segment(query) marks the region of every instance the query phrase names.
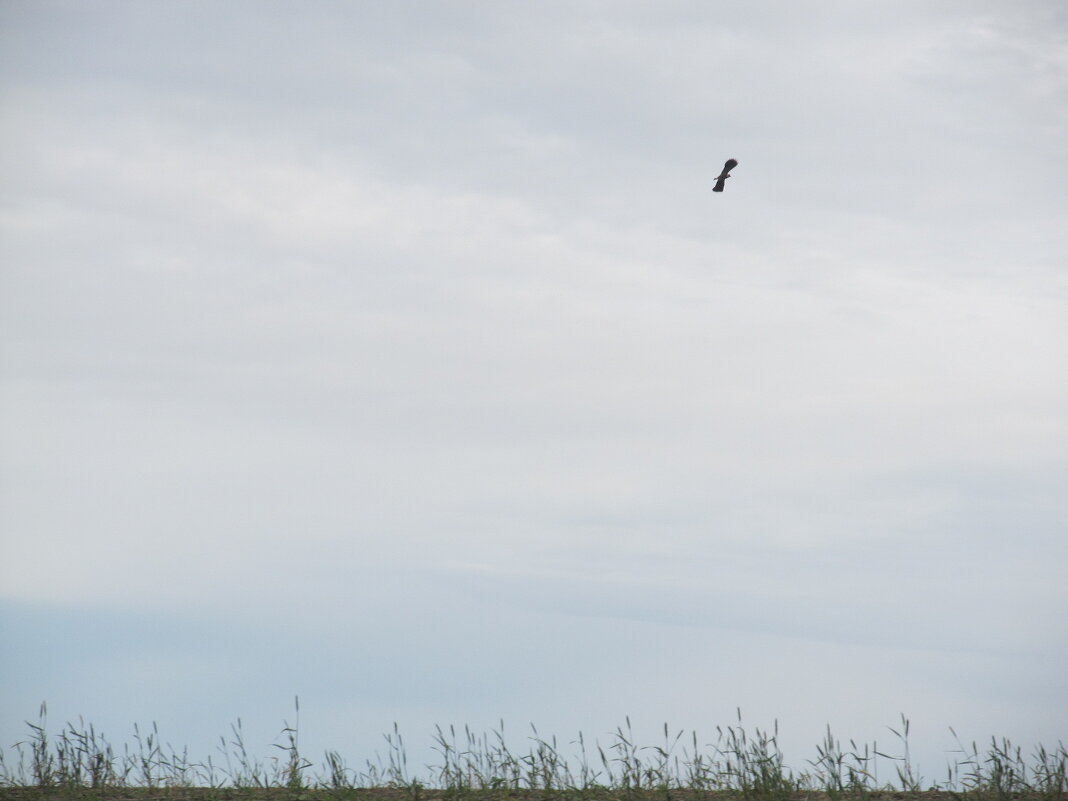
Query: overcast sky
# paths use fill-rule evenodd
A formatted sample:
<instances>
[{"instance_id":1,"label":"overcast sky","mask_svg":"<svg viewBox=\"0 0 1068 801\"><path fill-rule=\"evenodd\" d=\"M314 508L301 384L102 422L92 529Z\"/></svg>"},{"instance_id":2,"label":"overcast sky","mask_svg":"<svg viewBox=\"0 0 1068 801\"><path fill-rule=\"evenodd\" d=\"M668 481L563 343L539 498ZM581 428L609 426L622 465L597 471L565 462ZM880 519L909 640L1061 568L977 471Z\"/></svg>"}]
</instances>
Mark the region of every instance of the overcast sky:
<instances>
[{"instance_id":1,"label":"overcast sky","mask_svg":"<svg viewBox=\"0 0 1068 801\"><path fill-rule=\"evenodd\" d=\"M800 769L828 723L844 737L883 740L904 711L935 775L952 736L1068 740L1068 188L1068 7L1058 2L226 2L2 2L0 6L0 344L0 627L0 737L10 746L46 699L55 725L82 715L117 741L153 719L167 738L204 755L240 715L262 755L300 695L305 746L337 749L359 763L397 720L415 751L429 744L434 724L452 722L600 738L624 720L655 734L663 722L709 734L741 712L755 726L779 720L790 761ZM710 190L726 158L740 162L721 195Z\"/></svg>"}]
</instances>

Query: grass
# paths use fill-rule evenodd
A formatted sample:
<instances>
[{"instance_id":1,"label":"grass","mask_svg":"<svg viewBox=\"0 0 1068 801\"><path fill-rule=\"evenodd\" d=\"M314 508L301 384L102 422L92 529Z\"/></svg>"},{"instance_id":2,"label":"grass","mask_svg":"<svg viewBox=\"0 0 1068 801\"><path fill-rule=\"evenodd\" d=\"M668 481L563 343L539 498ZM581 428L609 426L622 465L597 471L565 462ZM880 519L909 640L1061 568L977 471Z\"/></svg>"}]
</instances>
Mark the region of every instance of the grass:
<instances>
[{"instance_id":1,"label":"grass","mask_svg":"<svg viewBox=\"0 0 1068 801\"><path fill-rule=\"evenodd\" d=\"M696 732L672 732L665 723L660 744L638 745L628 717L606 744L588 743L581 733L564 747L554 736L544 737L532 725L525 749L514 751L505 739L503 723L490 733L437 727L432 739L436 761L417 774L408 765L405 743L398 728L385 735L386 755L352 768L338 751L327 751L316 764L299 750L299 699L292 725L286 720L268 759L260 760L247 749L240 719L219 742L216 755L194 761L187 752L163 744L156 726L145 732L135 725L132 740L118 750L90 724L70 722L53 734L48 730L44 703L37 723L27 722L28 737L0 753L0 798L21 801L56 799L235 801L480 801L509 798L572 801L710 801L727 798L766 801L806 798L876 800L917 796L964 801L997 801L1068 798L1068 752L1062 743L1051 749L1041 745L1027 753L1007 740L993 740L984 748L963 745L954 731L955 758L940 781L927 782L917 774L909 752L909 720L889 729L896 741L893 753L850 741L847 748L829 730L801 771L789 768L778 744L778 726L768 731L743 727L740 711L735 725L717 728L714 742L702 743Z\"/></svg>"}]
</instances>

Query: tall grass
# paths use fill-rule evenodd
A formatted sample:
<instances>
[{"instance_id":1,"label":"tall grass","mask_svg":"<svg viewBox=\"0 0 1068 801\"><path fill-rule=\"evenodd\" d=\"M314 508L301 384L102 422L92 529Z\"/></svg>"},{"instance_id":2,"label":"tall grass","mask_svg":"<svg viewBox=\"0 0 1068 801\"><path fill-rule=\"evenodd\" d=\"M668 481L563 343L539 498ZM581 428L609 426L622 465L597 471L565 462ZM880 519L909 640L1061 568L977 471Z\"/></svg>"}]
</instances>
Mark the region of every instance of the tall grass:
<instances>
[{"instance_id":1,"label":"tall grass","mask_svg":"<svg viewBox=\"0 0 1068 801\"><path fill-rule=\"evenodd\" d=\"M214 754L198 760L162 741L155 723L146 731L135 725L132 740L118 750L90 724L68 722L54 733L47 726L47 707L42 703L37 722L27 722L28 736L0 753L0 788L39 788L72 795L106 797L123 789L208 788L231 791L265 789L290 791L296 795L325 790L336 796L362 789L390 789L413 801L419 801L427 792L448 801L491 795L516 794L583 799L654 799L691 798L724 792L755 801L775 801L817 791L832 799L869 797L872 793L942 790L962 799L1005 801L1022 798L1063 799L1068 791L1068 754L1063 743L1026 752L1005 739L994 739L984 748L962 744L953 729L954 757L941 780L926 782L917 772L909 750L910 723L906 717L889 730L897 744L890 754L876 744L843 744L829 729L803 770L790 769L780 748L777 723L770 731L745 728L739 711L736 723L718 728L712 742L664 725L661 743L641 746L635 737L628 717L603 744L580 735L564 743L531 727L523 749L512 749L502 723L490 733L438 726L431 738L436 761L415 772L409 767L405 742L397 726L384 737L386 752L353 768L337 751L327 751L317 764L300 752L298 699L292 724L285 720L270 756L263 762L248 751L240 718L219 741Z\"/></svg>"}]
</instances>

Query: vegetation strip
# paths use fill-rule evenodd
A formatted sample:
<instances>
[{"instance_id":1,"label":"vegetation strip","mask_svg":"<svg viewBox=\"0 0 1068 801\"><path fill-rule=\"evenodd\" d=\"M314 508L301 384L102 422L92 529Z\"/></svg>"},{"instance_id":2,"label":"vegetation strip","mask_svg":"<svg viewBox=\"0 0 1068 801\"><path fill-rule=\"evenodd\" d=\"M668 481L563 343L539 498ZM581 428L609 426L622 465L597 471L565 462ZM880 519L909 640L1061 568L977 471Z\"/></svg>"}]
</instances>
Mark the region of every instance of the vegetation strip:
<instances>
[{"instance_id":1,"label":"vegetation strip","mask_svg":"<svg viewBox=\"0 0 1068 801\"><path fill-rule=\"evenodd\" d=\"M778 731L747 730L742 724L717 728L714 743L701 744L696 732L672 734L665 723L662 744L638 746L629 722L615 730L607 746L588 744L581 733L562 750L556 737L543 738L532 725L525 751L513 752L506 742L503 723L489 734L438 726L432 739L438 759L421 777L409 771L405 743L397 727L384 736L386 755L352 769L337 751L326 751L319 766L306 759L299 749L299 725L284 724L274 756L264 762L249 755L239 719L219 742L217 754L199 762L161 741L157 727L144 733L135 724L133 742L118 751L92 725L67 723L57 734L48 733L43 703L38 723L28 723L29 736L11 747L14 760L0 750L0 798L15 801L55 799L108 799L112 801L269 801L273 799L384 801L698 801L734 798L773 801L790 799L888 801L899 799L973 799L981 801L1068 799L1068 751L1062 743L1051 749L1038 745L1028 754L1007 740L993 739L984 750L957 742L956 757L941 780L927 781L916 772L909 751L909 721L904 717L895 729L893 753L849 740L847 749L829 730L802 771L789 768L778 745Z\"/></svg>"}]
</instances>

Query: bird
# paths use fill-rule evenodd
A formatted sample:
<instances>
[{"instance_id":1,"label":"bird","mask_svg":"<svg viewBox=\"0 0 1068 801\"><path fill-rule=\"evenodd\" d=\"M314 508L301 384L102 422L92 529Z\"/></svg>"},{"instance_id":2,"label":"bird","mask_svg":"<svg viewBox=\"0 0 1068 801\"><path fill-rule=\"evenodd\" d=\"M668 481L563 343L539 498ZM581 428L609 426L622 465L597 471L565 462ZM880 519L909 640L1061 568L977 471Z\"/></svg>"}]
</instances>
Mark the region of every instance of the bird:
<instances>
[{"instance_id":1,"label":"bird","mask_svg":"<svg viewBox=\"0 0 1068 801\"><path fill-rule=\"evenodd\" d=\"M723 192L724 190L726 179L730 177L729 174L732 169L738 165L737 159L731 158L726 161L723 169L721 173L716 179L716 183L713 189L714 192Z\"/></svg>"}]
</instances>

